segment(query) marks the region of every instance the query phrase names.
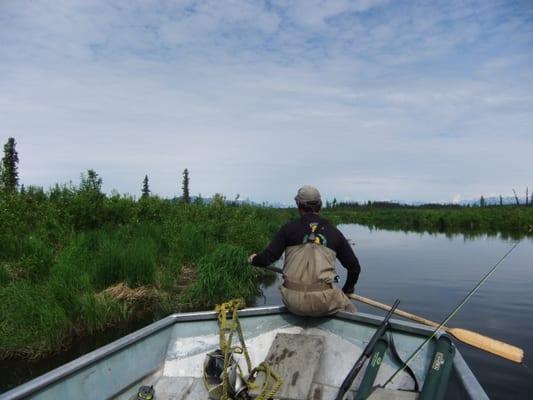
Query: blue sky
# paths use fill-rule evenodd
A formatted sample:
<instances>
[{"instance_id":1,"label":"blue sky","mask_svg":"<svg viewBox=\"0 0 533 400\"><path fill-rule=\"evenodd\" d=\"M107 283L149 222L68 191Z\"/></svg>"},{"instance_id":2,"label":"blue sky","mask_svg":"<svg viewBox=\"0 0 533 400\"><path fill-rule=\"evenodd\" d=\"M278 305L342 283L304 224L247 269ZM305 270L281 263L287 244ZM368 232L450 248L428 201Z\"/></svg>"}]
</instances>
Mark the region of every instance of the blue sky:
<instances>
[{"instance_id":1,"label":"blue sky","mask_svg":"<svg viewBox=\"0 0 533 400\"><path fill-rule=\"evenodd\" d=\"M208 196L217 192L258 201L290 202L299 186L313 183L328 199L448 201L503 194L533 186L533 1L458 1L424 2L374 0L288 1L5 1L0 4L0 141L15 136L20 157L21 182L47 187L57 182L78 182L80 173L92 167L103 177L105 190L139 195L143 176L148 174L152 191L166 197L179 193L183 168L191 170L191 192Z\"/></svg>"}]
</instances>

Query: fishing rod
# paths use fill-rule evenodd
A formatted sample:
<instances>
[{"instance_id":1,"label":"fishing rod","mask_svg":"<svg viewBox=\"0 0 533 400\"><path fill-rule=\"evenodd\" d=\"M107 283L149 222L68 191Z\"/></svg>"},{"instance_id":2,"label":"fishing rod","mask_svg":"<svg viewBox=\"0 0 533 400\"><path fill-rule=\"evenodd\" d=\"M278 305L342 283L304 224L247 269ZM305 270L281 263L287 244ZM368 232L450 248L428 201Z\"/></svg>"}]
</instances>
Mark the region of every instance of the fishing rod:
<instances>
[{"instance_id":1,"label":"fishing rod","mask_svg":"<svg viewBox=\"0 0 533 400\"><path fill-rule=\"evenodd\" d=\"M390 323L389 321L394 311L400 303L400 299L397 299L392 307L385 317L381 324L369 341L362 353L342 383L334 400L342 400L366 361L371 356L378 341L390 327Z\"/></svg>"},{"instance_id":2,"label":"fishing rod","mask_svg":"<svg viewBox=\"0 0 533 400\"><path fill-rule=\"evenodd\" d=\"M405 369L408 365L419 353L436 335L441 328L446 325L477 291L496 270L501 264L516 248L522 241L522 239L513 245L504 255L483 277L465 297L435 329L432 333L408 358L405 362L381 387L385 387L391 383L397 375ZM526 235L530 234L533 229L531 224Z\"/></svg>"}]
</instances>

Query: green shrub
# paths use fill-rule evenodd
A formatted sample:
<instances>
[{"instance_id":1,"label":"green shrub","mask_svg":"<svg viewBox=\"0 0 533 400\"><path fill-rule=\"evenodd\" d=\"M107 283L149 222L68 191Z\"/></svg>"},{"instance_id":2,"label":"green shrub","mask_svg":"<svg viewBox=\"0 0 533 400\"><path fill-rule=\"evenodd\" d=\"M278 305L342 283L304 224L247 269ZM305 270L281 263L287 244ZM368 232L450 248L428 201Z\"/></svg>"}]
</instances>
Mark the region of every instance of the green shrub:
<instances>
[{"instance_id":1,"label":"green shrub","mask_svg":"<svg viewBox=\"0 0 533 400\"><path fill-rule=\"evenodd\" d=\"M26 238L22 243L22 255L20 261L20 265L27 270L28 276L30 279L36 282L47 277L51 267L53 266L54 258L51 248L40 239L32 236Z\"/></svg>"}]
</instances>

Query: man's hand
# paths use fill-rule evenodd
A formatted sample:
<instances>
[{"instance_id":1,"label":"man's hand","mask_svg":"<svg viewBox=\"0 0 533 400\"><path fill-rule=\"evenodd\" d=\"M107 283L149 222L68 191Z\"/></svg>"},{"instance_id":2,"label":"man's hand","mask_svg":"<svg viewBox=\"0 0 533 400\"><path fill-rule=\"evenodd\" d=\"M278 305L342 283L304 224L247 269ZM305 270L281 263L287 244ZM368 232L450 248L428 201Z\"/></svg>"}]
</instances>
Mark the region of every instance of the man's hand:
<instances>
[{"instance_id":1,"label":"man's hand","mask_svg":"<svg viewBox=\"0 0 533 400\"><path fill-rule=\"evenodd\" d=\"M247 261L251 264L252 263L254 258L255 258L257 254L255 253L254 253L249 256Z\"/></svg>"}]
</instances>

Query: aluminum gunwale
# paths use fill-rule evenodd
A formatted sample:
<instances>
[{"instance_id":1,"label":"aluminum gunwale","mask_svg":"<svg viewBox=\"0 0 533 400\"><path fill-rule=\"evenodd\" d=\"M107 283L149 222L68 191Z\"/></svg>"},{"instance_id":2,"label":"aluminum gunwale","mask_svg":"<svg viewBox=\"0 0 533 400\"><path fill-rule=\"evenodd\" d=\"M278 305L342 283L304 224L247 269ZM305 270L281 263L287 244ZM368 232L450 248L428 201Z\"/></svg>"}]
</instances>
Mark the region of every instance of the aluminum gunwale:
<instances>
[{"instance_id":1,"label":"aluminum gunwale","mask_svg":"<svg viewBox=\"0 0 533 400\"><path fill-rule=\"evenodd\" d=\"M459 351L456 351L453 363L454 368L457 379L461 382L463 388L469 397L469 398L483 400L489 400L488 396L467 364Z\"/></svg>"},{"instance_id":2,"label":"aluminum gunwale","mask_svg":"<svg viewBox=\"0 0 533 400\"><path fill-rule=\"evenodd\" d=\"M13 389L0 395L0 400L14 400L24 398L81 370L133 344L178 322L198 321L215 319L218 315L213 310L204 312L182 313L173 314L136 331L76 359ZM488 398L477 380L458 351L454 360L457 376L463 385L468 394L472 394L474 398ZM392 319L390 321L393 329L409 333L426 336L432 333L432 329L416 323ZM264 315L289 314L285 306L270 306L266 307L250 308L239 311L239 317L251 317ZM371 314L361 313L353 314L345 312L339 312L330 318L333 318L355 321L378 326L382 321L382 317Z\"/></svg>"}]
</instances>

